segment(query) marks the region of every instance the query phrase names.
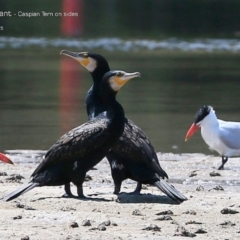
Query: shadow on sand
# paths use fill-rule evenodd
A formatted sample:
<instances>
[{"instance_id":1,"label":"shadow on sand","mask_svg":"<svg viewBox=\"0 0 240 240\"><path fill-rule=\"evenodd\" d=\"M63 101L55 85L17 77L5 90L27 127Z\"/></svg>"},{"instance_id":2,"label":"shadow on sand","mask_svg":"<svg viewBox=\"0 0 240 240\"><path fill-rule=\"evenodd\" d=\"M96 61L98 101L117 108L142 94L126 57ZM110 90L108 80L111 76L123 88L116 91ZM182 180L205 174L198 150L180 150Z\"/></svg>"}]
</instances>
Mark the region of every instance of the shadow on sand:
<instances>
[{"instance_id":1,"label":"shadow on sand","mask_svg":"<svg viewBox=\"0 0 240 240\"><path fill-rule=\"evenodd\" d=\"M125 193L122 193L118 195L117 202L122 203L151 203L168 204L179 204L177 203L167 196L163 196L150 194L145 194L133 195Z\"/></svg>"},{"instance_id":2,"label":"shadow on sand","mask_svg":"<svg viewBox=\"0 0 240 240\"><path fill-rule=\"evenodd\" d=\"M65 198L76 199L80 201L87 201L106 202L110 202L115 201L119 203L149 203L168 204L175 205L179 203L177 203L167 196L163 195L143 194L133 195L128 193L122 192L116 197L110 196L108 193L106 197L102 197L107 193L101 193L89 194L89 196L85 198L71 197L67 197L63 196L59 197L43 197L33 200L30 201L32 202L39 201L47 199L58 199ZM93 196L100 196L98 197L91 197Z\"/></svg>"},{"instance_id":3,"label":"shadow on sand","mask_svg":"<svg viewBox=\"0 0 240 240\"><path fill-rule=\"evenodd\" d=\"M60 196L62 197L41 197L37 199L31 200L31 202L41 201L47 199L66 199L66 198L79 200L80 201L90 201L105 202L110 202L114 200L112 200L103 198L89 197L84 198L72 197Z\"/></svg>"}]
</instances>

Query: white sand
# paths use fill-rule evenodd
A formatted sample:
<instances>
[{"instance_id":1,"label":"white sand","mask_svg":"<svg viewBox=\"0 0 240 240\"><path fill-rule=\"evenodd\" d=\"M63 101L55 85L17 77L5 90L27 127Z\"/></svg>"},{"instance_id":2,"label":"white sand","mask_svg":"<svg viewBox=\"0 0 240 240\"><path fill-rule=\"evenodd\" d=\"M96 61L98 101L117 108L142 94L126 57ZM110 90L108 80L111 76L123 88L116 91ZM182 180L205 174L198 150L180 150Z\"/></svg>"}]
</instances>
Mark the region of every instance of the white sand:
<instances>
[{"instance_id":1,"label":"white sand","mask_svg":"<svg viewBox=\"0 0 240 240\"><path fill-rule=\"evenodd\" d=\"M1 202L0 209L0 239L44 239L177 239L190 239L185 235L195 234L194 239L240 239L240 213L232 214L224 214L220 211L226 208L240 212L240 158L229 159L224 172L214 169L222 164L220 157L208 156L200 154L159 154L160 165L168 172L171 183L189 199L180 205L176 205L155 187L145 186L140 196L131 196L123 193L118 197L112 194L113 190L113 184L109 169L108 162L104 160L96 166L97 170L93 170L88 173L93 179L84 183L84 194L96 198L101 198L86 201L60 197L64 194L63 187L46 187L36 188L14 200L10 202ZM37 165L32 163L26 164L17 161L18 156L12 156L13 161L17 162L15 166L0 164L0 172L5 172L8 176L0 176L1 196L5 195L27 182L31 174ZM130 192L134 190L136 183L128 179L122 186L122 192ZM12 182L7 180L12 174L21 174L24 178L19 182ZM166 210L171 210L174 215L155 215ZM211 172L220 173L220 176L210 176ZM85 224L90 222L91 226L81 226L85 220ZM151 225L153 230L143 230ZM78 224L76 228L71 227L74 222ZM72 185L73 193L76 194L76 188Z\"/></svg>"}]
</instances>

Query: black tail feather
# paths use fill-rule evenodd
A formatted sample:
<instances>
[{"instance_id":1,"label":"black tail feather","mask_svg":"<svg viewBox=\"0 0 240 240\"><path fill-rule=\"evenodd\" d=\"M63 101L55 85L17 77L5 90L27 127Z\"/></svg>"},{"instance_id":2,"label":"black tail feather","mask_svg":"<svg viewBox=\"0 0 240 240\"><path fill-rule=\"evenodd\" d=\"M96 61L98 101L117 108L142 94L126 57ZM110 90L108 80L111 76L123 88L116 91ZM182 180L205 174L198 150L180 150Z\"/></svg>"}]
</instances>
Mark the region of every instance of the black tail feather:
<instances>
[{"instance_id":1,"label":"black tail feather","mask_svg":"<svg viewBox=\"0 0 240 240\"><path fill-rule=\"evenodd\" d=\"M27 183L29 184L25 185L22 187L14 191L1 199L4 201L9 201L14 199L25 193L38 186L40 185L37 183Z\"/></svg>"},{"instance_id":2,"label":"black tail feather","mask_svg":"<svg viewBox=\"0 0 240 240\"><path fill-rule=\"evenodd\" d=\"M169 197L175 201L179 203L183 203L182 202L187 200L187 198L182 194L174 187L166 182L165 180L161 179L161 180L154 183L155 186Z\"/></svg>"}]
</instances>

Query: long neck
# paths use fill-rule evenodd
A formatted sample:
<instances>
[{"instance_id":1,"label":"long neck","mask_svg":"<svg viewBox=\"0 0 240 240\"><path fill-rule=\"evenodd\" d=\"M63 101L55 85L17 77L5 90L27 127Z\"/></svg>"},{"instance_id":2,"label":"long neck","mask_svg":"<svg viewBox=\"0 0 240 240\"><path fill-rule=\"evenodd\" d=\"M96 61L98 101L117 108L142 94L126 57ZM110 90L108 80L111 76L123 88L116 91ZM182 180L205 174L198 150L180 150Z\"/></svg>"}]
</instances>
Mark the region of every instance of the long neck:
<instances>
[{"instance_id":1,"label":"long neck","mask_svg":"<svg viewBox=\"0 0 240 240\"><path fill-rule=\"evenodd\" d=\"M112 102L110 106L107 106L107 111L106 116L109 120L110 122L110 126L109 124L110 131L113 131L116 138L117 139L122 135L124 128L124 123L125 117L123 108L121 104L120 104L115 100L113 104Z\"/></svg>"},{"instance_id":2,"label":"long neck","mask_svg":"<svg viewBox=\"0 0 240 240\"><path fill-rule=\"evenodd\" d=\"M106 107L104 105L102 101L102 99L99 92L99 87L96 87L96 85L93 85L88 91L85 102L86 104L86 108L89 120L95 117L101 113L105 111L106 111Z\"/></svg>"},{"instance_id":3,"label":"long neck","mask_svg":"<svg viewBox=\"0 0 240 240\"><path fill-rule=\"evenodd\" d=\"M217 128L219 127L219 123L217 117L215 113L211 111L207 117L206 116L202 122L201 127L207 129L211 128L215 127L213 128Z\"/></svg>"},{"instance_id":4,"label":"long neck","mask_svg":"<svg viewBox=\"0 0 240 240\"><path fill-rule=\"evenodd\" d=\"M107 111L106 116L109 120L110 122L109 126L115 134L116 139L118 139L123 132L124 128L124 126L125 116L123 107L116 101L115 96L113 96L105 98L105 96L102 97L103 101L103 102L106 107Z\"/></svg>"},{"instance_id":5,"label":"long neck","mask_svg":"<svg viewBox=\"0 0 240 240\"><path fill-rule=\"evenodd\" d=\"M93 72L91 72L91 74L93 81L94 85L98 85L98 87L100 86L102 79L105 73L108 73L106 72L110 71L110 69L108 65L109 64L99 64Z\"/></svg>"},{"instance_id":6,"label":"long neck","mask_svg":"<svg viewBox=\"0 0 240 240\"><path fill-rule=\"evenodd\" d=\"M106 111L106 106L104 106L100 93L100 88L101 82L103 77L106 72L110 71L110 69L108 65L107 64L104 66L102 66L95 69L91 74L93 82L93 84L91 88L89 90L86 97L86 108L89 119L91 119L95 117L101 113Z\"/></svg>"},{"instance_id":7,"label":"long neck","mask_svg":"<svg viewBox=\"0 0 240 240\"><path fill-rule=\"evenodd\" d=\"M216 113L210 112L210 114L206 117L202 123L201 129L201 133L202 137L207 144L212 148L214 149L215 148L213 147L218 145L219 130L219 122L215 114Z\"/></svg>"}]
</instances>

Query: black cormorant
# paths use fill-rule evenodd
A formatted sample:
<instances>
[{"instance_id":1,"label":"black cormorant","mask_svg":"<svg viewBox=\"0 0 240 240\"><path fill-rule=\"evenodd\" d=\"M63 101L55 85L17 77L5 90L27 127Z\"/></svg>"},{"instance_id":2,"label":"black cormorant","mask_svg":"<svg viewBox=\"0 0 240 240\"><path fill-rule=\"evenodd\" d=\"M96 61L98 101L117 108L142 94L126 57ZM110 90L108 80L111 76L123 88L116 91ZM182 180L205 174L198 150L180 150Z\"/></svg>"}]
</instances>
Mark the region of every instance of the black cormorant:
<instances>
[{"instance_id":1,"label":"black cormorant","mask_svg":"<svg viewBox=\"0 0 240 240\"><path fill-rule=\"evenodd\" d=\"M171 198L179 203L188 199L172 186L162 179L168 178L167 173L161 168L155 151L150 141L143 131L130 120L125 117L125 126L124 131L118 142L106 156L110 164L113 181L115 186L114 193L116 194L120 193L122 181L129 178L138 182L136 189L133 193L140 193L143 184L150 184L154 185ZM101 80L103 75L110 70L107 60L99 54L87 52L79 52L79 53L62 50L60 54L61 54L71 57L76 60L91 73L93 81L93 85L89 90L86 97L86 106L89 119L92 119L100 114L103 115L106 109L101 99L99 92Z\"/></svg>"},{"instance_id":2,"label":"black cormorant","mask_svg":"<svg viewBox=\"0 0 240 240\"><path fill-rule=\"evenodd\" d=\"M124 111L121 105L115 100L116 94L125 83L129 80L136 77L140 77L139 72L132 73L128 73L121 71L109 71L104 76L99 91L101 98L106 109L106 113L104 116L93 118L80 126L73 129L61 137L48 151L44 159L31 175L32 179L28 184L4 197L3 200L8 201L13 199L38 186L52 186L65 185L66 192L69 193L70 189L66 189L72 181L77 187L78 198L84 198L82 186L87 170L88 171L103 159L109 150L118 140L124 129Z\"/></svg>"}]
</instances>

